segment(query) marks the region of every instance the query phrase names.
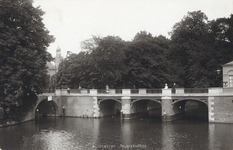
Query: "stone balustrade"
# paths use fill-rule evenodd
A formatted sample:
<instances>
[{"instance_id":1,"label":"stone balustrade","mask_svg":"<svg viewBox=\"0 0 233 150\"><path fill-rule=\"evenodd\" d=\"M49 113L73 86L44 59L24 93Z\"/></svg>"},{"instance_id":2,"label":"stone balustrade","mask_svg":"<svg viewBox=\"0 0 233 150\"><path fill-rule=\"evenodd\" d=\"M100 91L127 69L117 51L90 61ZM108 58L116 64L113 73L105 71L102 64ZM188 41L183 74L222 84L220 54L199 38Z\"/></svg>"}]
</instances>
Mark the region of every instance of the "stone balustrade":
<instances>
[{"instance_id":1,"label":"stone balustrade","mask_svg":"<svg viewBox=\"0 0 233 150\"><path fill-rule=\"evenodd\" d=\"M173 96L192 95L192 94L195 95L199 94L200 95L216 95L233 94L233 89L227 89L219 87L215 87L217 88L176 88L175 93L171 88L165 89L110 89L107 91L104 89L82 89L80 90L76 89L72 89L70 93L65 89L56 89L55 91L55 95L78 95L76 94L83 95L121 95L125 96L134 95L156 95L169 96L167 95Z\"/></svg>"}]
</instances>

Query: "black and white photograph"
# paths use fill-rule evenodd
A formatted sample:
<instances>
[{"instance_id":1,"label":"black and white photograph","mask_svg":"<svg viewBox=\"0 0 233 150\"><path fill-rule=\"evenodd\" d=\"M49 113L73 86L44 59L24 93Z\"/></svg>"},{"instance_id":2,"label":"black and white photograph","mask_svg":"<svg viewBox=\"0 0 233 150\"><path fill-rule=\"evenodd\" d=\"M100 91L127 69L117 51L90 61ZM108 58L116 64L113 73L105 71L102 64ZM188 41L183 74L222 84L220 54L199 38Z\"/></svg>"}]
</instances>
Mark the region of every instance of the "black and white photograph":
<instances>
[{"instance_id":1,"label":"black and white photograph","mask_svg":"<svg viewBox=\"0 0 233 150\"><path fill-rule=\"evenodd\" d=\"M0 150L144 150L233 150L233 5L233 0L0 0Z\"/></svg>"}]
</instances>

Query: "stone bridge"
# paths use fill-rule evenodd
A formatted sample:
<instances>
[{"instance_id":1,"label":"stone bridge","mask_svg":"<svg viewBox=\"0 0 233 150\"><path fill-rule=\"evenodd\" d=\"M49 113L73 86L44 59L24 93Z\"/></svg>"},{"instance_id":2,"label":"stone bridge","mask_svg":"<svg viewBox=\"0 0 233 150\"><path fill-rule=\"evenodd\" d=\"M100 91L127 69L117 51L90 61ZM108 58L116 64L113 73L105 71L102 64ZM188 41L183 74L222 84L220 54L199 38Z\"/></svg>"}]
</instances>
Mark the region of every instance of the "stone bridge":
<instances>
[{"instance_id":1,"label":"stone bridge","mask_svg":"<svg viewBox=\"0 0 233 150\"><path fill-rule=\"evenodd\" d=\"M95 89L84 89L80 90L76 89L71 89L69 93L67 90L58 90L54 93L45 93L41 95L38 95L38 100L36 106L32 111L31 116L35 116L36 114L52 116L88 117L96 118L100 117L120 115L123 119L128 119L145 116L160 117L164 121L170 121L181 118L185 115L186 111L187 103L194 102L199 106L205 109L209 122L218 122L233 123L233 88L219 88L197 89L193 89L177 88L175 92L171 89L109 89L108 91Z\"/></svg>"}]
</instances>

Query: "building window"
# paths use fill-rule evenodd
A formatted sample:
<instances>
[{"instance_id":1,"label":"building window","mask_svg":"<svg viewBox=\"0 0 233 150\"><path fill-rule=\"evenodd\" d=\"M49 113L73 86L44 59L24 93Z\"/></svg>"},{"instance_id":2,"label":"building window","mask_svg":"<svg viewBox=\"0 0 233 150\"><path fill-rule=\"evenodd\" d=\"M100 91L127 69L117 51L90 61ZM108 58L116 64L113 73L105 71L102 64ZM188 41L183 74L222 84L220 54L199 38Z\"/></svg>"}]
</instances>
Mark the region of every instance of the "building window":
<instances>
[{"instance_id":1,"label":"building window","mask_svg":"<svg viewBox=\"0 0 233 150\"><path fill-rule=\"evenodd\" d=\"M233 75L229 75L229 87L233 87Z\"/></svg>"}]
</instances>

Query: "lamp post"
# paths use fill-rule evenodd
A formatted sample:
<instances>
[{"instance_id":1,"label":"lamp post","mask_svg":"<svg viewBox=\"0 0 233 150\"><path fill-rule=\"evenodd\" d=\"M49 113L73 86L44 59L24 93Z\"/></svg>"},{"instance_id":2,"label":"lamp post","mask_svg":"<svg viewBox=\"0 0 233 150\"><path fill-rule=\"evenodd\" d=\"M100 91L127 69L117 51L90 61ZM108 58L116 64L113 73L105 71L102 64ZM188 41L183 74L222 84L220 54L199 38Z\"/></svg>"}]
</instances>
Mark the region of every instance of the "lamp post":
<instances>
[{"instance_id":1,"label":"lamp post","mask_svg":"<svg viewBox=\"0 0 233 150\"><path fill-rule=\"evenodd\" d=\"M63 105L63 117L65 117L65 107Z\"/></svg>"},{"instance_id":2,"label":"lamp post","mask_svg":"<svg viewBox=\"0 0 233 150\"><path fill-rule=\"evenodd\" d=\"M222 81L221 83L221 77L220 79L221 75L221 70L219 69L216 70L217 74L217 78L218 86L221 87L222 85L221 86Z\"/></svg>"},{"instance_id":3,"label":"lamp post","mask_svg":"<svg viewBox=\"0 0 233 150\"><path fill-rule=\"evenodd\" d=\"M39 109L37 109L36 112L36 120L38 124L39 122Z\"/></svg>"}]
</instances>

